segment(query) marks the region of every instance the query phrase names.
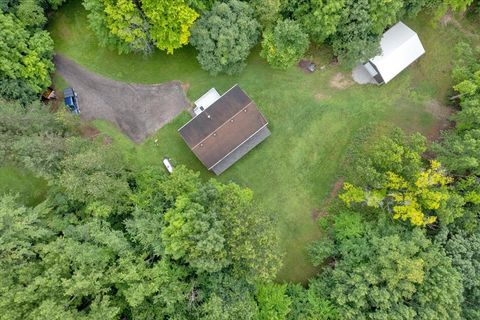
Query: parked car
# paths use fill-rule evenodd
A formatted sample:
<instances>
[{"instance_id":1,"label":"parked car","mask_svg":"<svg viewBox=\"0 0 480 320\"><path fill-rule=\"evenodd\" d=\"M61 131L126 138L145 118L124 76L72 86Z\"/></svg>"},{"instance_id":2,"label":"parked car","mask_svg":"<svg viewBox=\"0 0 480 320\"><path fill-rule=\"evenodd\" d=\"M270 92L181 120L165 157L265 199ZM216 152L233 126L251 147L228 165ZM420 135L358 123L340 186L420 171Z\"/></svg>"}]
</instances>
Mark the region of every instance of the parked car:
<instances>
[{"instance_id":1,"label":"parked car","mask_svg":"<svg viewBox=\"0 0 480 320\"><path fill-rule=\"evenodd\" d=\"M70 109L70 111L76 114L80 114L80 111L78 103L78 96L74 89L69 87L70 88L67 88L63 91L64 95L64 102L66 106Z\"/></svg>"}]
</instances>

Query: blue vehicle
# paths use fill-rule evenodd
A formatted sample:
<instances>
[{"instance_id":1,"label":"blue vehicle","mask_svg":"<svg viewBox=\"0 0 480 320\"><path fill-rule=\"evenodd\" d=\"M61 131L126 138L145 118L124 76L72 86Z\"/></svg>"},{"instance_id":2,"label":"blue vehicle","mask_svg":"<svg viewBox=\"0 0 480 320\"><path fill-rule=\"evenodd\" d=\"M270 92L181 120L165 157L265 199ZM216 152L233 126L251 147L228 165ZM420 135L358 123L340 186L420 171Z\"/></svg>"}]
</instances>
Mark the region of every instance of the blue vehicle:
<instances>
[{"instance_id":1,"label":"blue vehicle","mask_svg":"<svg viewBox=\"0 0 480 320\"><path fill-rule=\"evenodd\" d=\"M78 105L77 94L73 89L74 88L67 88L63 91L64 95L64 102L66 106L70 109L70 111L78 115L80 114L80 110Z\"/></svg>"}]
</instances>

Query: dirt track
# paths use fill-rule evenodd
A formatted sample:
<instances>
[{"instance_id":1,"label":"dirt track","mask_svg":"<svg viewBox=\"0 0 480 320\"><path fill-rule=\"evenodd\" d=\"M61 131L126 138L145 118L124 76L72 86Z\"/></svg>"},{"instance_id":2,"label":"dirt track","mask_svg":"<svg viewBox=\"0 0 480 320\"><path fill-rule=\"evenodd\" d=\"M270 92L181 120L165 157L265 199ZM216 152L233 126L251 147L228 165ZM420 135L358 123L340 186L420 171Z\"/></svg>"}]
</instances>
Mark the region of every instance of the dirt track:
<instances>
[{"instance_id":1,"label":"dirt track","mask_svg":"<svg viewBox=\"0 0 480 320\"><path fill-rule=\"evenodd\" d=\"M81 112L81 118L86 120L103 119L113 122L128 136L137 144L169 122L183 110L190 106L180 82L174 81L167 83L150 85L125 83L105 78L86 70L74 62L62 56L57 54L54 59L57 71L74 89L78 94L78 99Z\"/></svg>"}]
</instances>

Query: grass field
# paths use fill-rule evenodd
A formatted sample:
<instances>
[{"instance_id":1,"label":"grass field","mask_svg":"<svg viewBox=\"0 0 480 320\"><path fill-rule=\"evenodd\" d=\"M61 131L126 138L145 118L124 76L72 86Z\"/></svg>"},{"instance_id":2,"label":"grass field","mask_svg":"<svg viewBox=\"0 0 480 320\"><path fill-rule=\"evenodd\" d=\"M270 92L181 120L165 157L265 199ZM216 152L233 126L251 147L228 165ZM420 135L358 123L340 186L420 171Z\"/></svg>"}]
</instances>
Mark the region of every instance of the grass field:
<instances>
[{"instance_id":1,"label":"grass field","mask_svg":"<svg viewBox=\"0 0 480 320\"><path fill-rule=\"evenodd\" d=\"M306 74L297 68L281 71L272 70L259 56L257 48L250 56L247 69L238 76L212 76L201 70L195 59L195 50L189 47L177 51L171 56L156 51L151 56L119 55L114 51L98 47L96 38L87 28L86 14L78 0L73 0L64 5L54 16L49 27L55 42L56 50L95 72L114 79L140 83L157 83L176 79L189 84L188 98L194 99L213 86L221 93L237 82L253 98L270 123L271 136L218 178L222 181L234 181L253 190L259 205L265 210L272 211L278 219L283 246L286 252L283 268L278 275L278 279L303 282L317 270L308 262L305 250L306 245L320 234L311 213L322 209L324 201L329 195L334 184L342 175L342 165L355 135L364 127L387 128L399 126L410 132L419 131L428 134L437 126L438 116L426 106L432 101L444 102L449 87L453 45L466 34L452 27L433 27L426 22L426 17L406 22L419 33L427 52L418 62L385 86L361 86L348 83L349 73L331 64L328 50L322 50L312 56L319 66L326 65L324 69L313 74ZM183 164L202 173L205 178L212 177L190 151L177 133L177 129L191 118L185 112L140 145L134 145L115 128L103 121L95 121L95 126L113 138L113 143L124 150L126 156L139 165L160 165L164 156L170 156L176 164ZM337 83L332 87L332 82L336 77Z\"/></svg>"}]
</instances>

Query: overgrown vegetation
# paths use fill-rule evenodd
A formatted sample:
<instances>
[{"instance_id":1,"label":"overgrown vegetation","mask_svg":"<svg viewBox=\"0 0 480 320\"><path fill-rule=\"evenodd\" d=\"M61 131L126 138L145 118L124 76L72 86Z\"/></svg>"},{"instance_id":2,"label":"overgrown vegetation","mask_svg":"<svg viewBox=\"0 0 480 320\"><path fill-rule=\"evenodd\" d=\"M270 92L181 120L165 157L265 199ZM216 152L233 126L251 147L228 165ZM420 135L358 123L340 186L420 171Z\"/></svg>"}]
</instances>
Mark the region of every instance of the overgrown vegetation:
<instances>
[{"instance_id":1,"label":"overgrown vegetation","mask_svg":"<svg viewBox=\"0 0 480 320\"><path fill-rule=\"evenodd\" d=\"M340 198L327 217L320 219L319 223L324 230L322 239L314 243L309 249L314 263L325 265L320 275L311 281L307 292L314 291L315 299L328 302L326 318L358 319L369 318L412 319L475 319L479 317L480 293L480 263L477 246L480 233L480 186L477 173L457 165L466 154L451 152L458 149L458 143L451 143L465 134L463 123L459 120L455 129L444 134L446 138L433 148L439 152L439 159L445 160L444 169L440 169L440 163L436 160L428 161L422 157L426 149L423 138L418 135L407 137L399 131L385 138L368 154L359 152L350 178L357 186L346 183ZM477 62L478 56L467 44L459 44L459 63L454 71L457 82L472 81L479 69ZM471 102L479 99L480 93L472 90L466 95L461 91L462 85L454 86L461 96L461 111L453 118L460 119L463 113L480 110L480 105ZM480 126L478 122L466 130L477 130ZM435 218L425 220L424 214ZM471 159L480 157L479 152Z\"/></svg>"},{"instance_id":2,"label":"overgrown vegetation","mask_svg":"<svg viewBox=\"0 0 480 320\"><path fill-rule=\"evenodd\" d=\"M276 231L269 213L259 211L252 201L252 192L232 183L222 184L213 180L205 183L192 171L179 166L171 176L161 169L148 167L138 171L130 166L119 152L111 147L77 137L75 122L34 105L26 108L12 108L3 102L0 107L3 135L1 140L2 155L12 163L26 167L47 179L51 187L45 201L34 207L25 207L12 195L2 195L0 202L0 273L0 311L4 319L47 318L78 319L132 317L138 319L191 317L207 319L217 314L231 318L241 310L241 318L252 319L267 301L256 303L256 286L275 277L280 261Z\"/></svg>"}]
</instances>

